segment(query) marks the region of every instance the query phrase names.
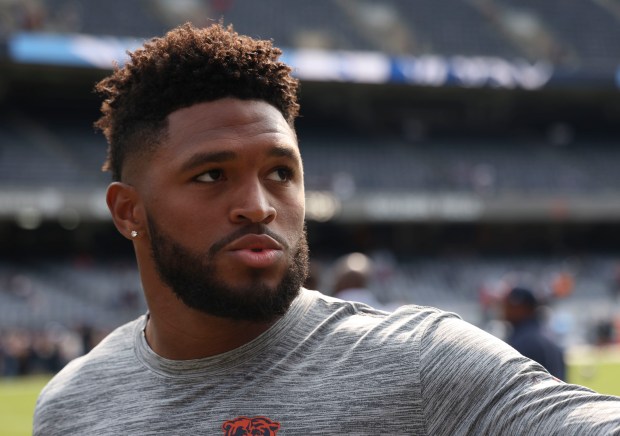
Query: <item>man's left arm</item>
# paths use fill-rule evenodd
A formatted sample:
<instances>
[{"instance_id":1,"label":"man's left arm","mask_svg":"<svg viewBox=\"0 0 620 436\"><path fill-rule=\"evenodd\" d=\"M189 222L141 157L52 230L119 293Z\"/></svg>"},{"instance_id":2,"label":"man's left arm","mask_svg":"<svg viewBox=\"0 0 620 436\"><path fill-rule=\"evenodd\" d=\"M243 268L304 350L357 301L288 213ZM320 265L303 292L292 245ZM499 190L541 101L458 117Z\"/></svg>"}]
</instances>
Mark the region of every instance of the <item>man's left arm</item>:
<instances>
[{"instance_id":1,"label":"man's left arm","mask_svg":"<svg viewBox=\"0 0 620 436\"><path fill-rule=\"evenodd\" d=\"M423 402L425 406L429 434L528 434L561 435L620 434L620 398L598 394L584 387L564 383L551 375L539 364L523 356L499 339L466 322L447 314L438 316L426 329L423 339L420 358Z\"/></svg>"}]
</instances>

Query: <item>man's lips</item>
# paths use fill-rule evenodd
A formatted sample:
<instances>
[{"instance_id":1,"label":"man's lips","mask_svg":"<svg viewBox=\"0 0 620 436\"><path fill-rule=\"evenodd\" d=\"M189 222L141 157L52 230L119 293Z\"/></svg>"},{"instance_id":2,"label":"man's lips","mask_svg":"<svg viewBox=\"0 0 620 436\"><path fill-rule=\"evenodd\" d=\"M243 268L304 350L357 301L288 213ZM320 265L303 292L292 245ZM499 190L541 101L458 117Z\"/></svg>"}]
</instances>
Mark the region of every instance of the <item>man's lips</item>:
<instances>
[{"instance_id":1,"label":"man's lips","mask_svg":"<svg viewBox=\"0 0 620 436\"><path fill-rule=\"evenodd\" d=\"M225 249L229 251L248 250L256 251L265 250L282 250L282 246L270 236L263 234L247 234L240 237L231 242Z\"/></svg>"},{"instance_id":2,"label":"man's lips","mask_svg":"<svg viewBox=\"0 0 620 436\"><path fill-rule=\"evenodd\" d=\"M236 260L248 267L255 268L267 268L279 261L283 255L283 250L281 245L271 237L263 234L247 234L235 240L225 247L225 252L232 256Z\"/></svg>"}]
</instances>

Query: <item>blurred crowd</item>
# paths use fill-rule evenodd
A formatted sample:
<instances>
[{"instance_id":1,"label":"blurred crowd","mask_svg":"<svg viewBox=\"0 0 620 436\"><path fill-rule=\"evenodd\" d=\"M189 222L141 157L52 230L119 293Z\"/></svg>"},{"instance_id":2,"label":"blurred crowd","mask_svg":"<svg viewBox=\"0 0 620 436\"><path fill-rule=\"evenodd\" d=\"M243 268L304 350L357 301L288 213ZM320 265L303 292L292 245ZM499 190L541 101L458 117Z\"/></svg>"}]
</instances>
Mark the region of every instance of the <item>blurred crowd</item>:
<instances>
[{"instance_id":1,"label":"blurred crowd","mask_svg":"<svg viewBox=\"0 0 620 436\"><path fill-rule=\"evenodd\" d=\"M86 353L104 337L107 332L96 330L87 326L82 326L72 329L68 329L59 325L51 325L44 330L33 330L22 328L17 328L0 330L0 377L10 377L37 374L54 374L64 367L69 361Z\"/></svg>"}]
</instances>

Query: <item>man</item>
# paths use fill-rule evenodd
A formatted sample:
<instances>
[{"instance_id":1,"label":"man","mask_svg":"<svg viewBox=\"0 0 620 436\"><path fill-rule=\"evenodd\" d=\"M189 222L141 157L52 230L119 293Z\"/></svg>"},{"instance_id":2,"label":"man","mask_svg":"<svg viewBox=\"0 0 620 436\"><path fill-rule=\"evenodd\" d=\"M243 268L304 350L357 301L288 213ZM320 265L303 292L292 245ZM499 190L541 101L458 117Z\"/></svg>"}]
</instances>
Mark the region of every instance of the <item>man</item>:
<instances>
[{"instance_id":1,"label":"man","mask_svg":"<svg viewBox=\"0 0 620 436\"><path fill-rule=\"evenodd\" d=\"M99 123L110 144L108 164L114 178L106 197L116 228L133 242L149 313L113 332L87 355L70 363L44 388L37 402L34 420L34 435L132 434L287 435L300 434L433 434L608 434L620 431L620 399L556 381L539 365L452 314L429 308L406 306L391 314L301 288L308 262L304 225L303 170L293 123L298 111L295 82L269 42L250 39L217 25L202 30L186 25L132 53L130 61L97 86L106 98Z\"/></svg>"},{"instance_id":2,"label":"man","mask_svg":"<svg viewBox=\"0 0 620 436\"><path fill-rule=\"evenodd\" d=\"M507 343L525 356L539 363L553 375L562 380L566 380L564 355L562 349L549 337L543 331L539 319L539 305L538 298L528 289L521 287L515 287L506 294L503 301L503 311L504 319L511 325L512 330L506 339Z\"/></svg>"}]
</instances>

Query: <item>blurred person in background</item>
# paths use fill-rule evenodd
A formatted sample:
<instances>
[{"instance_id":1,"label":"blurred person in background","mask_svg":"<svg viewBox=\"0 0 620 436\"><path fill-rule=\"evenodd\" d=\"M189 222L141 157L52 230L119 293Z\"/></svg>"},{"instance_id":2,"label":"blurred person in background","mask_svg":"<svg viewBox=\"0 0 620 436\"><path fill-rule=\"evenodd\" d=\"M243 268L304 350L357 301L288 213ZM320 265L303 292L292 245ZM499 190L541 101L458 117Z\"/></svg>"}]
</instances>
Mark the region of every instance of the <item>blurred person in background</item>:
<instances>
[{"instance_id":1,"label":"blurred person in background","mask_svg":"<svg viewBox=\"0 0 620 436\"><path fill-rule=\"evenodd\" d=\"M107 164L114 178L107 191L107 204L117 230L133 244L149 312L114 331L86 355L72 361L49 382L38 398L34 418L34 435L203 434L354 434L358 435L551 434L574 435L620 433L620 399L562 382L503 342L450 313L430 307L404 306L390 313L302 288L308 269L303 168L294 122L299 110L296 79L291 76L291 68L278 60L281 52L268 41L253 39L217 24L200 30L188 24L177 28L130 54L130 60L96 87L105 98L100 126L110 145Z\"/></svg>"},{"instance_id":2,"label":"blurred person in background","mask_svg":"<svg viewBox=\"0 0 620 436\"><path fill-rule=\"evenodd\" d=\"M378 309L381 309L383 305L379 302L369 287L373 270L372 260L367 256L358 252L348 254L340 258L335 262L332 295L343 300L359 302L363 303Z\"/></svg>"},{"instance_id":3,"label":"blurred person in background","mask_svg":"<svg viewBox=\"0 0 620 436\"><path fill-rule=\"evenodd\" d=\"M566 380L566 368L563 349L544 331L540 318L541 306L538 299L531 290L523 287L513 287L505 296L502 303L503 315L504 319L510 324L511 330L505 341L525 356L539 363L554 376L562 380Z\"/></svg>"}]
</instances>

